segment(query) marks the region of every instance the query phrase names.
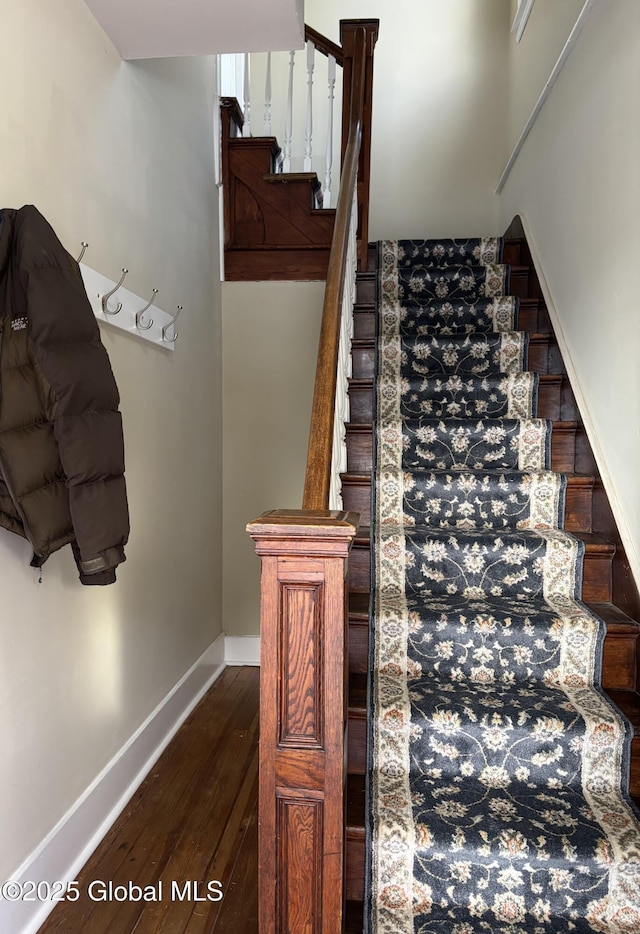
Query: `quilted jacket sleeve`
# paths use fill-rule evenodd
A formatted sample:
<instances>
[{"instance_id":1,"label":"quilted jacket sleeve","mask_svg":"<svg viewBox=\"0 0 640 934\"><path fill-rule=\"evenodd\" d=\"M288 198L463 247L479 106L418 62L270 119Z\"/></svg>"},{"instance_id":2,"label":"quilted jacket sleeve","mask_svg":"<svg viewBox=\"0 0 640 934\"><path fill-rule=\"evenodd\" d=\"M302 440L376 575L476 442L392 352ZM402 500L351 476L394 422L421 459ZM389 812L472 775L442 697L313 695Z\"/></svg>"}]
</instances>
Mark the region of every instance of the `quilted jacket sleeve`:
<instances>
[{"instance_id":1,"label":"quilted jacket sleeve","mask_svg":"<svg viewBox=\"0 0 640 934\"><path fill-rule=\"evenodd\" d=\"M18 212L16 234L20 239L18 254L20 280L25 293L34 364L41 378L46 417L52 424L69 493L69 504L75 537L74 552L82 583L99 584L114 582L116 565L125 560L124 546L128 538L129 524L124 475L124 450L118 391L106 351L100 340L99 329L88 300L77 264L64 248L48 223L34 207L28 206Z\"/></svg>"}]
</instances>

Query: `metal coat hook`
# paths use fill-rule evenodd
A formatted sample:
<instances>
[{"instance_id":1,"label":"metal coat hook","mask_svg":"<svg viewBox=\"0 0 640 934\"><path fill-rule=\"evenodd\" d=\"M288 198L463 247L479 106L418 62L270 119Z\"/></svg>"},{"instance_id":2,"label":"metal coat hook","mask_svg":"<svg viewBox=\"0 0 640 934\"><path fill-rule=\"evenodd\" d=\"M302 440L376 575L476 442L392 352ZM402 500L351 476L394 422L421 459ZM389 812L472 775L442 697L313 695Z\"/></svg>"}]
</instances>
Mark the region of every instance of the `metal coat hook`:
<instances>
[{"instance_id":1,"label":"metal coat hook","mask_svg":"<svg viewBox=\"0 0 640 934\"><path fill-rule=\"evenodd\" d=\"M162 329L162 340L169 343L174 343L177 339L179 333L174 330L174 334L172 338L167 337L167 332L170 327L174 326L180 314L183 309L183 305L178 305L176 314Z\"/></svg>"},{"instance_id":2,"label":"metal coat hook","mask_svg":"<svg viewBox=\"0 0 640 934\"><path fill-rule=\"evenodd\" d=\"M81 246L82 248L80 253L76 260L76 261L79 265L81 261L87 248L89 247L89 243L84 241L81 241Z\"/></svg>"},{"instance_id":3,"label":"metal coat hook","mask_svg":"<svg viewBox=\"0 0 640 934\"><path fill-rule=\"evenodd\" d=\"M150 318L147 324L142 324L141 319L142 315L149 309L154 302L158 293L158 289L154 288L151 299L149 301L145 306L136 313L135 320L135 327L141 330L148 330L153 324L153 319Z\"/></svg>"},{"instance_id":4,"label":"metal coat hook","mask_svg":"<svg viewBox=\"0 0 640 934\"><path fill-rule=\"evenodd\" d=\"M101 303L102 310L105 315L116 315L122 310L122 303L118 302L117 308L111 311L108 307L108 301L113 294L119 289L128 273L128 269L122 267L122 275L119 281L114 288L102 296Z\"/></svg>"}]
</instances>

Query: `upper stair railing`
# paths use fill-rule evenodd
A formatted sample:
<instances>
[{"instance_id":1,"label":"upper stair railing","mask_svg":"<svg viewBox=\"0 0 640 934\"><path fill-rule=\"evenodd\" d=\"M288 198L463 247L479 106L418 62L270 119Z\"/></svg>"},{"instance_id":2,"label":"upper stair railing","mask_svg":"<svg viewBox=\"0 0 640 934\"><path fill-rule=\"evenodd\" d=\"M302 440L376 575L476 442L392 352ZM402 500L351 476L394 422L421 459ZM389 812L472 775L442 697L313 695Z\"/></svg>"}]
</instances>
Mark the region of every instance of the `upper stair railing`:
<instances>
[{"instance_id":1,"label":"upper stair railing","mask_svg":"<svg viewBox=\"0 0 640 934\"><path fill-rule=\"evenodd\" d=\"M346 391L356 268L366 266L373 59L378 20L341 21L343 73L343 109L342 170L322 318L302 510L269 511L247 525L261 559L261 714L259 815L259 934L290 934L297 932L340 934L344 929L345 869L345 801L348 658L347 629L347 558L357 530L358 515L330 509L339 503L339 473L343 466L343 423L347 407Z\"/></svg>"},{"instance_id":2,"label":"upper stair railing","mask_svg":"<svg viewBox=\"0 0 640 934\"><path fill-rule=\"evenodd\" d=\"M350 89L349 114L339 196L325 292L312 410L303 501L303 509L317 509L340 508L339 475L346 467L346 448L344 440L344 423L348 418L348 379L350 375L350 342L353 331L353 309L355 298L355 279L358 257L358 172L362 147L367 67L367 32L364 26L353 32L352 52L345 60L349 73L344 87Z\"/></svg>"}]
</instances>

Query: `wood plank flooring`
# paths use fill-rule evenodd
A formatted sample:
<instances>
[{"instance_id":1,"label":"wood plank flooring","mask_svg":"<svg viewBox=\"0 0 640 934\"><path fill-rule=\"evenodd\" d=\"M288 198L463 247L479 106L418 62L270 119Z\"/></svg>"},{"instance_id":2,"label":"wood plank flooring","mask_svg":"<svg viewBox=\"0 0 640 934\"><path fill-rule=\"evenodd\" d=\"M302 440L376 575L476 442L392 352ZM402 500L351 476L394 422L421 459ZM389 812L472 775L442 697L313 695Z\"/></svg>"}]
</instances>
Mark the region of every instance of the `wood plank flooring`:
<instances>
[{"instance_id":1,"label":"wood plank flooring","mask_svg":"<svg viewBox=\"0 0 640 934\"><path fill-rule=\"evenodd\" d=\"M257 792L258 770L259 668L227 668L189 717L78 876L79 900L59 904L40 929L40 934L207 934L257 934ZM158 900L96 901L110 882L114 886L137 886Z\"/></svg>"}]
</instances>

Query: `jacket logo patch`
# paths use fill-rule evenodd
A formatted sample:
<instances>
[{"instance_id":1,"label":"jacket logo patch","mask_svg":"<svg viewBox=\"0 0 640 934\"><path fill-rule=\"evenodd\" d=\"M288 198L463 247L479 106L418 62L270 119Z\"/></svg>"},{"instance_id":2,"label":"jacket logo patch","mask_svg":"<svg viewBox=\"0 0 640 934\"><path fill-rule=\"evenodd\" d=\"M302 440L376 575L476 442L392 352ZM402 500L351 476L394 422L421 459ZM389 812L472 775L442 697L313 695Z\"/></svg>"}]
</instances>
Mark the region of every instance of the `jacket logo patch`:
<instances>
[{"instance_id":1,"label":"jacket logo patch","mask_svg":"<svg viewBox=\"0 0 640 934\"><path fill-rule=\"evenodd\" d=\"M11 320L11 329L14 331L20 331L26 329L28 326L28 319L26 316L17 317Z\"/></svg>"}]
</instances>

